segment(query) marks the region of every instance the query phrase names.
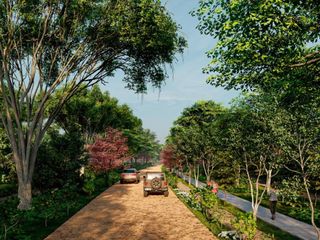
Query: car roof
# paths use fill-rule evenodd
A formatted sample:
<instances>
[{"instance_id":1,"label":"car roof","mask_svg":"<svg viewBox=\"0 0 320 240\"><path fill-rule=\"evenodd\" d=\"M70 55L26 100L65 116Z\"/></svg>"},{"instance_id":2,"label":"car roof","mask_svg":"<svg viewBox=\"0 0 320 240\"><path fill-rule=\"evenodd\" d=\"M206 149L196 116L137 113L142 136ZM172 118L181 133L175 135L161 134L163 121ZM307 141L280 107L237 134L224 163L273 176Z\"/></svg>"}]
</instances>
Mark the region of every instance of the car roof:
<instances>
[{"instance_id":1,"label":"car roof","mask_svg":"<svg viewBox=\"0 0 320 240\"><path fill-rule=\"evenodd\" d=\"M137 170L134 168L126 168L128 169L123 169L126 170Z\"/></svg>"}]
</instances>

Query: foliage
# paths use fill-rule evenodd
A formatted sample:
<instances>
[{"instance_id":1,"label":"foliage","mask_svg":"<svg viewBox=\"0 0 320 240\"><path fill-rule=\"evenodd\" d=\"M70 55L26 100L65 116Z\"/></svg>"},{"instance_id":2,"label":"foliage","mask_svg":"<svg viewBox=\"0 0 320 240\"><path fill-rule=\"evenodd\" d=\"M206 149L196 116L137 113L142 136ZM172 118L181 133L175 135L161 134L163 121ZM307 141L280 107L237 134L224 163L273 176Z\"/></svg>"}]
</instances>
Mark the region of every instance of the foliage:
<instances>
[{"instance_id":1,"label":"foliage","mask_svg":"<svg viewBox=\"0 0 320 240\"><path fill-rule=\"evenodd\" d=\"M140 119L134 116L131 109L126 105L120 105L117 99L113 97L107 92L102 93L97 84L90 89L84 89L71 98L64 106L58 116L56 121L66 132L78 130L83 134L86 144L92 143L93 139L95 135L104 133L106 128L109 127L115 128L121 130L134 130L142 127L142 123ZM62 91L56 93L51 103L53 105L57 102L63 93Z\"/></svg>"},{"instance_id":2,"label":"foliage","mask_svg":"<svg viewBox=\"0 0 320 240\"><path fill-rule=\"evenodd\" d=\"M123 131L124 135L128 137L128 144L130 151L130 153L133 157L135 161L140 161L140 163L146 163L152 161L150 160L154 160L158 161L159 157L161 146L158 141L155 134L148 129L143 129L142 127L132 130L125 130Z\"/></svg>"},{"instance_id":3,"label":"foliage","mask_svg":"<svg viewBox=\"0 0 320 240\"><path fill-rule=\"evenodd\" d=\"M17 172L20 202L18 208L23 209L30 209L32 197L32 180L39 147L47 130L54 121L63 106L77 92L86 87L91 86L113 75L115 71L121 69L128 88L140 93L146 92L149 84L155 87L160 87L167 76L165 69L165 64L173 64L176 53L182 53L186 43L185 39L179 36L178 27L159 0L117 1L106 1L94 0L80 1L76 0L66 1L2 1L0 5L0 57L1 61L0 74L0 95L2 110L0 117L8 135L12 149ZM50 106L51 97L58 89L62 92L61 97L54 104ZM46 110L51 106L50 112Z\"/></svg>"},{"instance_id":4,"label":"foliage","mask_svg":"<svg viewBox=\"0 0 320 240\"><path fill-rule=\"evenodd\" d=\"M95 191L95 184L96 174L90 169L85 169L84 174L84 180L82 190L90 195Z\"/></svg>"},{"instance_id":5,"label":"foliage","mask_svg":"<svg viewBox=\"0 0 320 240\"><path fill-rule=\"evenodd\" d=\"M33 183L36 188L41 190L55 188L60 188L68 182L71 183L78 183L80 180L80 168L86 163L87 159L84 153L84 143L79 132L72 131L63 133L61 133L57 127L53 127L49 129L45 138L39 149L37 163L33 180Z\"/></svg>"},{"instance_id":6,"label":"foliage","mask_svg":"<svg viewBox=\"0 0 320 240\"><path fill-rule=\"evenodd\" d=\"M288 214L288 215L293 217L299 220L310 224L310 217L312 213L311 212L310 208L304 207L296 207L294 208L290 208ZM319 209L315 209L314 218L317 220L318 220L320 219L320 211ZM316 225L319 227L320 225L319 221L317 221L316 220Z\"/></svg>"},{"instance_id":7,"label":"foliage","mask_svg":"<svg viewBox=\"0 0 320 240\"><path fill-rule=\"evenodd\" d=\"M212 73L208 81L217 86L223 86L227 88L243 87L254 88L260 87L268 91L270 87L287 90L290 85L298 89L297 85L303 88L313 82L314 86L318 72L319 54L317 41L319 37L318 25L320 8L316 1L281 1L277 0L261 1L255 1L201 0L198 9L192 12L192 15L198 17L199 23L197 27L203 34L210 35L218 40L216 47L206 53L211 60L204 72Z\"/></svg>"},{"instance_id":8,"label":"foliage","mask_svg":"<svg viewBox=\"0 0 320 240\"><path fill-rule=\"evenodd\" d=\"M294 176L294 177L287 179L283 179L279 188L278 192L279 198L283 204L290 206L293 208L300 208L302 207L301 202L301 188L302 184L301 180L298 176Z\"/></svg>"},{"instance_id":9,"label":"foliage","mask_svg":"<svg viewBox=\"0 0 320 240\"><path fill-rule=\"evenodd\" d=\"M15 184L3 183L5 184L0 184L0 197L3 197L15 194L16 192L17 194L17 186Z\"/></svg>"},{"instance_id":10,"label":"foliage","mask_svg":"<svg viewBox=\"0 0 320 240\"><path fill-rule=\"evenodd\" d=\"M178 183L178 177L173 175L167 175L166 174L169 185L173 188L176 188Z\"/></svg>"},{"instance_id":11,"label":"foliage","mask_svg":"<svg viewBox=\"0 0 320 240\"><path fill-rule=\"evenodd\" d=\"M14 163L12 160L12 152L11 150L9 141L4 129L3 129L0 124L0 183L11 182L16 182L16 175L15 170Z\"/></svg>"},{"instance_id":12,"label":"foliage","mask_svg":"<svg viewBox=\"0 0 320 240\"><path fill-rule=\"evenodd\" d=\"M221 105L216 103L213 101L198 101L190 107L184 109L180 117L175 121L173 126L170 131L170 135L167 140L167 145L170 145L171 151L173 154L174 164L176 168L182 169L186 166L189 171L193 173L195 179L198 180L201 171L205 172L208 181L212 176L213 170L221 163L224 156L222 151L218 146L220 141L213 126L216 122L220 115L224 113L225 109Z\"/></svg>"},{"instance_id":13,"label":"foliage","mask_svg":"<svg viewBox=\"0 0 320 240\"><path fill-rule=\"evenodd\" d=\"M120 131L112 128L108 128L104 138L97 137L94 144L88 146L90 160L89 158L89 163L93 170L97 172L106 172L110 170L114 169L122 165L126 160L130 159L130 156L128 154L127 137L126 139Z\"/></svg>"},{"instance_id":14,"label":"foliage","mask_svg":"<svg viewBox=\"0 0 320 240\"><path fill-rule=\"evenodd\" d=\"M235 228L241 235L245 235L245 238L243 239L247 239L249 240L253 239L256 233L257 224L255 219L253 217L252 213L248 212L250 213L238 213L236 216L236 218L232 223Z\"/></svg>"},{"instance_id":15,"label":"foliage","mask_svg":"<svg viewBox=\"0 0 320 240\"><path fill-rule=\"evenodd\" d=\"M217 196L210 191L210 188L196 188L192 190L191 189L190 194L193 204L192 202L191 207L193 207L197 210L201 211L204 215L210 221L214 219L214 213L218 205L218 200Z\"/></svg>"},{"instance_id":16,"label":"foliage","mask_svg":"<svg viewBox=\"0 0 320 240\"><path fill-rule=\"evenodd\" d=\"M92 192L92 196L82 195L81 186L77 185L67 184L59 189L54 189L44 192L40 195L34 196L32 207L29 211L21 211L16 208L18 201L18 197L11 197L0 203L0 216L1 214L0 223L1 226L0 231L0 239L5 239L4 236L6 230L6 239L44 239L49 234L57 228L74 214L91 201L95 197L107 188L107 184L101 188L96 187L96 191ZM116 172L110 174L109 182L110 186L118 180L119 176Z\"/></svg>"},{"instance_id":17,"label":"foliage","mask_svg":"<svg viewBox=\"0 0 320 240\"><path fill-rule=\"evenodd\" d=\"M176 158L174 154L174 151L173 146L167 145L166 145L162 148L160 155L160 161L166 168L171 169L176 166Z\"/></svg>"}]
</instances>

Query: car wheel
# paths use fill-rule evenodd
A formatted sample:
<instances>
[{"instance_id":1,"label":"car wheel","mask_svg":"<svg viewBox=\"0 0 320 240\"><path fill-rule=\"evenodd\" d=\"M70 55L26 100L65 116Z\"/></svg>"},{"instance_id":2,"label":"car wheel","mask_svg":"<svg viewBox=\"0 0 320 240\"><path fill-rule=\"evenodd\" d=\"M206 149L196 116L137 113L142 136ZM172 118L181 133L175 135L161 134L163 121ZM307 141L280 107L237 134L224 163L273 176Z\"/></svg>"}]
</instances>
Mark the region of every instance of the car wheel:
<instances>
[{"instance_id":1,"label":"car wheel","mask_svg":"<svg viewBox=\"0 0 320 240\"><path fill-rule=\"evenodd\" d=\"M120 184L123 184L124 183L123 180L120 180Z\"/></svg>"},{"instance_id":2,"label":"car wheel","mask_svg":"<svg viewBox=\"0 0 320 240\"><path fill-rule=\"evenodd\" d=\"M144 197L147 197L148 196L148 192L146 191L144 191Z\"/></svg>"},{"instance_id":3,"label":"car wheel","mask_svg":"<svg viewBox=\"0 0 320 240\"><path fill-rule=\"evenodd\" d=\"M139 182L138 178L135 182L137 185Z\"/></svg>"},{"instance_id":4,"label":"car wheel","mask_svg":"<svg viewBox=\"0 0 320 240\"><path fill-rule=\"evenodd\" d=\"M153 189L157 189L156 190L161 188L161 180L159 178L155 178L151 180L151 186Z\"/></svg>"},{"instance_id":5,"label":"car wheel","mask_svg":"<svg viewBox=\"0 0 320 240\"><path fill-rule=\"evenodd\" d=\"M165 197L168 197L169 193L168 191L165 191L164 194Z\"/></svg>"}]
</instances>

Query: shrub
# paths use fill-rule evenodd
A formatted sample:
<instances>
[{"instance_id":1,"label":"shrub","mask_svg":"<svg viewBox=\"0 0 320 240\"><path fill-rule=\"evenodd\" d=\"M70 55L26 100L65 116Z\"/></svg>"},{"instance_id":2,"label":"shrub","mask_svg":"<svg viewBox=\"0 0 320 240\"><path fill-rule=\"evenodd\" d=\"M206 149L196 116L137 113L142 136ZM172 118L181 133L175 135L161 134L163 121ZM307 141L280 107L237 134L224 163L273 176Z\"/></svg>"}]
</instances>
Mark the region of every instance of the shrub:
<instances>
[{"instance_id":1,"label":"shrub","mask_svg":"<svg viewBox=\"0 0 320 240\"><path fill-rule=\"evenodd\" d=\"M191 206L192 207L197 210L200 211L206 216L207 220L211 220L210 221L214 220L214 214L215 210L218 205L218 200L217 196L210 191L210 188L204 187L206 188L197 188L190 191L192 201Z\"/></svg>"},{"instance_id":2,"label":"shrub","mask_svg":"<svg viewBox=\"0 0 320 240\"><path fill-rule=\"evenodd\" d=\"M86 157L84 154L83 150L84 143L81 136L78 132L70 132L61 134L58 129L51 128L47 134L39 149L33 180L34 187L43 191L55 188L61 188L66 182L77 183L80 181L80 169L87 161Z\"/></svg>"},{"instance_id":3,"label":"shrub","mask_svg":"<svg viewBox=\"0 0 320 240\"><path fill-rule=\"evenodd\" d=\"M167 175L167 179L169 184L172 188L176 188L177 186L178 181L178 177L171 175Z\"/></svg>"},{"instance_id":4,"label":"shrub","mask_svg":"<svg viewBox=\"0 0 320 240\"><path fill-rule=\"evenodd\" d=\"M3 197L15 194L16 192L17 194L17 186L14 184L0 184L0 197Z\"/></svg>"},{"instance_id":5,"label":"shrub","mask_svg":"<svg viewBox=\"0 0 320 240\"><path fill-rule=\"evenodd\" d=\"M89 169L85 169L84 176L84 181L82 189L84 192L90 195L94 192L96 187L95 182L96 177L95 173L91 170Z\"/></svg>"},{"instance_id":6,"label":"shrub","mask_svg":"<svg viewBox=\"0 0 320 240\"><path fill-rule=\"evenodd\" d=\"M237 231L239 232L243 239L247 239L249 240L253 239L256 233L257 224L253 217L252 213L251 212L247 213L243 213L241 212L237 214L235 219L232 222L232 224Z\"/></svg>"}]
</instances>

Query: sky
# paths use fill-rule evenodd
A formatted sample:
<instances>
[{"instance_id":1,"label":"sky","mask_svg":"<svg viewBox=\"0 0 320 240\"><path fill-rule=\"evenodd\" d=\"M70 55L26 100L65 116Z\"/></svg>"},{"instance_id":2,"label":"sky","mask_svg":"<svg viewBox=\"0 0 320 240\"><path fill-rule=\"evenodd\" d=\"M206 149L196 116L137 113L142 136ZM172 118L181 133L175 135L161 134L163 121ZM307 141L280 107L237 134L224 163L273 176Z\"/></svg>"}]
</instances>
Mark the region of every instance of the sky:
<instances>
[{"instance_id":1,"label":"sky","mask_svg":"<svg viewBox=\"0 0 320 240\"><path fill-rule=\"evenodd\" d=\"M197 100L213 100L226 106L228 105L232 98L236 97L239 93L235 91L227 91L222 88L215 87L206 83L208 75L202 74L202 68L206 66L210 60L206 57L205 52L213 48L217 41L211 37L200 34L196 27L198 20L188 13L199 5L197 0L168 0L162 1L174 20L181 26L180 33L188 42L188 46L183 55L177 55L178 61L173 64L173 72L168 68L169 77L159 92L159 90L150 88L145 96L137 95L132 91L125 88L125 83L122 83L120 74L116 74L114 78L110 79L106 85L102 86L102 89L109 92L111 96L116 97L120 103L129 105L135 116L139 117L143 122L143 127L149 129L156 134L160 143L164 143L166 137L168 136L173 123L180 115L184 108L192 106Z\"/></svg>"}]
</instances>

